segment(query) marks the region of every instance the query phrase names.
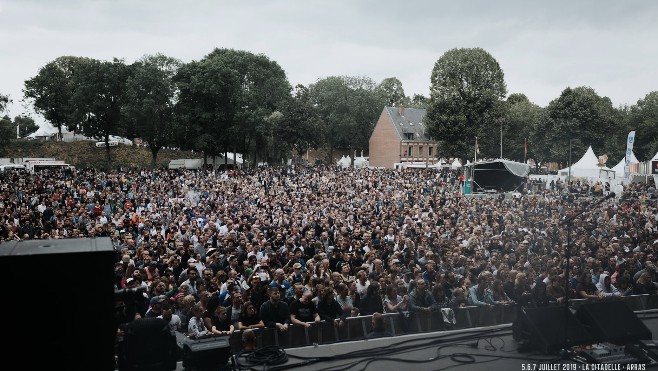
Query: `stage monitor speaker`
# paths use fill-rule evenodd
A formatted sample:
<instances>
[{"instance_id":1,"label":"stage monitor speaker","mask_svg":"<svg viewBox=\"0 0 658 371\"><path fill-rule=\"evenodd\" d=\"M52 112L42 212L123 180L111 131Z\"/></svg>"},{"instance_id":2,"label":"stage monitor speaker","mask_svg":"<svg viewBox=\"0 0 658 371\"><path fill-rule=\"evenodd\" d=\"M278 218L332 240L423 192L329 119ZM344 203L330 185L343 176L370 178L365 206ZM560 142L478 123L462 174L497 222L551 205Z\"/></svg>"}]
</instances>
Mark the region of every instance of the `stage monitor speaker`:
<instances>
[{"instance_id":1,"label":"stage monitor speaker","mask_svg":"<svg viewBox=\"0 0 658 371\"><path fill-rule=\"evenodd\" d=\"M58 368L70 370L115 370L114 347L116 335L114 305L114 251L110 238L80 239L66 239L13 241L0 244L0 269L6 283L17 293L13 305L2 305L3 331L7 334L13 334L24 340L6 341L2 351L8 355L25 354L25 349L42 349L55 357L45 356L29 357L29 368L34 369L47 369Z\"/></svg>"},{"instance_id":2,"label":"stage monitor speaker","mask_svg":"<svg viewBox=\"0 0 658 371\"><path fill-rule=\"evenodd\" d=\"M576 318L570 310L566 310L564 306L548 306L550 307L523 308L514 324L514 337L516 340L524 343L535 350L548 354L556 354L562 349L566 349L576 345L590 344L593 343L593 338Z\"/></svg>"},{"instance_id":3,"label":"stage monitor speaker","mask_svg":"<svg viewBox=\"0 0 658 371\"><path fill-rule=\"evenodd\" d=\"M215 371L225 369L232 354L228 336L222 337L214 337L197 340L186 338L182 341L183 355L183 365L185 370L200 371Z\"/></svg>"},{"instance_id":4,"label":"stage monitor speaker","mask_svg":"<svg viewBox=\"0 0 658 371\"><path fill-rule=\"evenodd\" d=\"M126 325L123 340L119 345L118 358L118 371L138 371L151 370L164 371L175 370L177 365L178 349L175 335L172 334L166 321L161 318L143 318L131 322Z\"/></svg>"},{"instance_id":5,"label":"stage monitor speaker","mask_svg":"<svg viewBox=\"0 0 658 371\"><path fill-rule=\"evenodd\" d=\"M587 303L580 306L576 312L575 316L585 326L596 342L609 342L617 344L624 344L638 342L641 340L652 340L652 333L648 328L627 305L626 303L620 300L614 300L592 303Z\"/></svg>"}]
</instances>

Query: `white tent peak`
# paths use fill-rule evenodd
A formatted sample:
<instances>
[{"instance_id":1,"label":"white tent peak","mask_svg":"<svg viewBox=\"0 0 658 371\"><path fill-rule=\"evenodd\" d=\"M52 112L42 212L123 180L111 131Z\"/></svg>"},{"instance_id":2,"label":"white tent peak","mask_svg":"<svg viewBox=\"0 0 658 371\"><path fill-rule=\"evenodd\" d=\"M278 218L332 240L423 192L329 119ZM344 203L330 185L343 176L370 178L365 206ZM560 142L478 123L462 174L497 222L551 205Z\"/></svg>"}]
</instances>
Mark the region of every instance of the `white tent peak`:
<instances>
[{"instance_id":1,"label":"white tent peak","mask_svg":"<svg viewBox=\"0 0 658 371\"><path fill-rule=\"evenodd\" d=\"M567 167L558 171L558 175L564 176L568 176L570 170L572 177L601 178L603 177L607 178L613 171L609 168L605 166L602 167L598 166L598 158L595 154L591 146L590 145L584 155L576 162L571 165L571 169Z\"/></svg>"},{"instance_id":2,"label":"white tent peak","mask_svg":"<svg viewBox=\"0 0 658 371\"><path fill-rule=\"evenodd\" d=\"M595 154L591 146L589 146L587 150L581 159L571 165L572 170L575 168L585 169L589 169L595 167L597 167L598 163L598 158Z\"/></svg>"}]
</instances>

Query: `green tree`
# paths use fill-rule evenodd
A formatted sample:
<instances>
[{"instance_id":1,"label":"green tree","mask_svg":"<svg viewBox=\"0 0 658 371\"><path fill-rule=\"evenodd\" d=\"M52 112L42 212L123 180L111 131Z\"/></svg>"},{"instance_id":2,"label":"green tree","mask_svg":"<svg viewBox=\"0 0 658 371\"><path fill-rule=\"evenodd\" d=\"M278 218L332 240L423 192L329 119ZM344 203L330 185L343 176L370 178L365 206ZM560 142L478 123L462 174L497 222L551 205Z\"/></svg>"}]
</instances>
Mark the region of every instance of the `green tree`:
<instances>
[{"instance_id":1,"label":"green tree","mask_svg":"<svg viewBox=\"0 0 658 371\"><path fill-rule=\"evenodd\" d=\"M62 126L74 131L76 131L78 122L73 119L73 113L75 109L72 98L75 87L73 82L73 78L78 71L91 60L87 58L68 56L62 56L47 64L41 68L36 76L26 81L23 91L25 99L32 101L35 111L40 114L49 122L58 129L59 138L62 139Z\"/></svg>"},{"instance_id":2,"label":"green tree","mask_svg":"<svg viewBox=\"0 0 658 371\"><path fill-rule=\"evenodd\" d=\"M13 124L8 116L5 115L4 117L0 118L0 155L4 155L6 151L8 145L11 140L15 134L12 133ZM7 106L11 101L8 96L0 93L0 114L5 112Z\"/></svg>"},{"instance_id":3,"label":"green tree","mask_svg":"<svg viewBox=\"0 0 658 371\"><path fill-rule=\"evenodd\" d=\"M278 121L275 136L278 143L285 144L287 148L294 151L300 159L304 152L311 148L317 149L322 144L321 121L317 111L311 100L309 88L302 85L297 85L293 90L292 96L283 103L281 120Z\"/></svg>"},{"instance_id":4,"label":"green tree","mask_svg":"<svg viewBox=\"0 0 658 371\"><path fill-rule=\"evenodd\" d=\"M342 148L349 149L350 153L355 150L368 150L369 139L377 119L386 103L386 98L377 91L375 83L370 78L362 77L331 76L320 80L309 86L312 102L317 109L322 123L322 130L326 144L329 149L329 162L334 163L333 154L334 148Z\"/></svg>"},{"instance_id":5,"label":"green tree","mask_svg":"<svg viewBox=\"0 0 658 371\"><path fill-rule=\"evenodd\" d=\"M429 98L428 98L421 94L414 94L409 104L409 107L412 108L427 109L429 105Z\"/></svg>"},{"instance_id":6,"label":"green tree","mask_svg":"<svg viewBox=\"0 0 658 371\"><path fill-rule=\"evenodd\" d=\"M542 147L533 141L533 129L537 126L545 110L533 103L523 94L516 93L511 95L507 98L505 107L506 111L506 115L503 124L503 157L521 162L525 159L533 158L535 151ZM525 146L526 142L528 146L528 155L525 154Z\"/></svg>"},{"instance_id":7,"label":"green tree","mask_svg":"<svg viewBox=\"0 0 658 371\"><path fill-rule=\"evenodd\" d=\"M130 73L130 68L121 60L116 58L112 61L91 60L87 63L83 64L73 77L74 94L71 98L75 108L73 115L74 119L79 122L83 133L90 137L96 138L105 142L107 168L111 167L111 158L109 142L111 135L124 135L126 130L122 125L122 109L126 100L126 83Z\"/></svg>"},{"instance_id":8,"label":"green tree","mask_svg":"<svg viewBox=\"0 0 658 371\"><path fill-rule=\"evenodd\" d=\"M623 134L625 140L629 131L636 130L635 134L634 151L639 160L650 159L658 152L658 91L648 93L644 98L639 100L635 105L631 106L627 114L628 122L626 125L627 129ZM623 148L625 149L625 143Z\"/></svg>"},{"instance_id":9,"label":"green tree","mask_svg":"<svg viewBox=\"0 0 658 371\"><path fill-rule=\"evenodd\" d=\"M622 122L617 122L618 113L613 107L609 98L599 96L591 87L579 87L575 88L566 88L559 97L550 102L546 109L546 113L535 130L535 139L541 136L541 142L546 148L545 152L539 156L542 161L553 161L565 164L569 162L569 142L572 141L571 149L573 162L573 154L583 154L589 146L593 147L594 152L601 155L611 148L609 142L618 147L625 144L616 142L620 139L615 139L623 130ZM608 155L613 158L610 153Z\"/></svg>"},{"instance_id":10,"label":"green tree","mask_svg":"<svg viewBox=\"0 0 658 371\"><path fill-rule=\"evenodd\" d=\"M384 97L387 106L408 106L409 100L406 96L401 81L394 77L383 79L383 81L377 86L378 93Z\"/></svg>"},{"instance_id":11,"label":"green tree","mask_svg":"<svg viewBox=\"0 0 658 371\"><path fill-rule=\"evenodd\" d=\"M21 115L14 117L14 126L19 126L19 134L21 138L25 137L37 131L39 127L34 121L31 117Z\"/></svg>"},{"instance_id":12,"label":"green tree","mask_svg":"<svg viewBox=\"0 0 658 371\"><path fill-rule=\"evenodd\" d=\"M497 61L487 52L480 48L452 49L443 54L435 64L431 75L430 98L427 115L428 133L439 142L438 156L447 157L458 157L465 160L473 151L476 135L485 156L498 157L498 143L495 138L499 138L500 119L503 115L502 99L506 96L506 86L503 73Z\"/></svg>"},{"instance_id":13,"label":"green tree","mask_svg":"<svg viewBox=\"0 0 658 371\"><path fill-rule=\"evenodd\" d=\"M123 112L126 123L130 124L128 132L130 138L138 137L148 143L152 156L151 167L155 168L157 164L157 158L159 150L172 142L176 123L175 108L178 92L174 79L175 75L182 64L179 60L160 54L145 56L132 65L132 75L127 79L126 88L126 97Z\"/></svg>"},{"instance_id":14,"label":"green tree","mask_svg":"<svg viewBox=\"0 0 658 371\"><path fill-rule=\"evenodd\" d=\"M268 157L273 153L273 144L272 115L290 94L290 87L283 69L275 62L263 55L255 55L249 52L230 49L215 49L200 61L191 63L182 68L177 80L181 89L180 108L187 113L186 122L195 122L198 133L195 147L212 156L225 152L231 149L235 152L239 149L246 155L248 151L252 151L254 157L253 164L257 164L259 156Z\"/></svg>"}]
</instances>

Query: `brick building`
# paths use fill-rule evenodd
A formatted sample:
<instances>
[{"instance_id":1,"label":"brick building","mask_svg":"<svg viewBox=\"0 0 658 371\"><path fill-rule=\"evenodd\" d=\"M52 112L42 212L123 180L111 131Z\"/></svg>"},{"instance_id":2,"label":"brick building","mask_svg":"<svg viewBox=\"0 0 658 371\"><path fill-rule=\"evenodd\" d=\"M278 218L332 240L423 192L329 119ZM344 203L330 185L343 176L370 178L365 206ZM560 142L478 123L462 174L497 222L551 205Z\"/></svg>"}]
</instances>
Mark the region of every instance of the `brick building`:
<instances>
[{"instance_id":1,"label":"brick building","mask_svg":"<svg viewBox=\"0 0 658 371\"><path fill-rule=\"evenodd\" d=\"M422 109L398 107L385 107L378 120L369 141L369 166L376 167L395 168L396 164L412 163L416 165L423 164L430 166L436 163L436 153L437 143L433 141L425 134L426 128L424 121L426 110Z\"/></svg>"}]
</instances>

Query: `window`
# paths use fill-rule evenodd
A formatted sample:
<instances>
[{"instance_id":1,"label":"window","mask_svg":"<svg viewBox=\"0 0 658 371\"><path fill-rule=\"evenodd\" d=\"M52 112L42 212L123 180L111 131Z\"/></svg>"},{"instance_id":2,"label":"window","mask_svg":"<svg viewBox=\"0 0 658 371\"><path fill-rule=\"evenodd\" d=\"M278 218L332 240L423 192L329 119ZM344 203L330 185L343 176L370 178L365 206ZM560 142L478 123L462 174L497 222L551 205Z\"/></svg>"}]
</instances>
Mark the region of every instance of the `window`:
<instances>
[{"instance_id":1,"label":"window","mask_svg":"<svg viewBox=\"0 0 658 371\"><path fill-rule=\"evenodd\" d=\"M413 140L414 138L414 137L413 133L404 133L405 137L405 139L409 140Z\"/></svg>"},{"instance_id":2,"label":"window","mask_svg":"<svg viewBox=\"0 0 658 371\"><path fill-rule=\"evenodd\" d=\"M433 156L433 148L434 147L430 146L428 148L428 156L431 157Z\"/></svg>"},{"instance_id":3,"label":"window","mask_svg":"<svg viewBox=\"0 0 658 371\"><path fill-rule=\"evenodd\" d=\"M413 155L413 147L411 146L409 146L407 152L407 157L412 157Z\"/></svg>"},{"instance_id":4,"label":"window","mask_svg":"<svg viewBox=\"0 0 658 371\"><path fill-rule=\"evenodd\" d=\"M424 156L423 147L424 146L419 146L418 151L418 157L422 157Z\"/></svg>"}]
</instances>

